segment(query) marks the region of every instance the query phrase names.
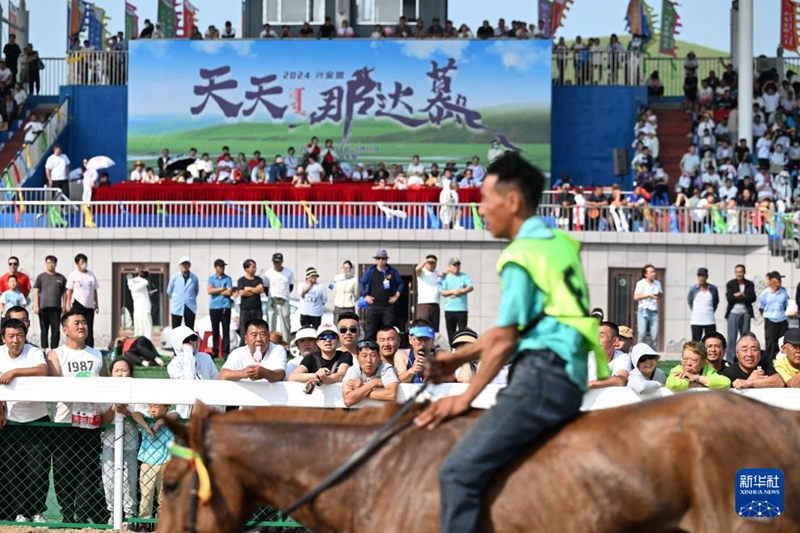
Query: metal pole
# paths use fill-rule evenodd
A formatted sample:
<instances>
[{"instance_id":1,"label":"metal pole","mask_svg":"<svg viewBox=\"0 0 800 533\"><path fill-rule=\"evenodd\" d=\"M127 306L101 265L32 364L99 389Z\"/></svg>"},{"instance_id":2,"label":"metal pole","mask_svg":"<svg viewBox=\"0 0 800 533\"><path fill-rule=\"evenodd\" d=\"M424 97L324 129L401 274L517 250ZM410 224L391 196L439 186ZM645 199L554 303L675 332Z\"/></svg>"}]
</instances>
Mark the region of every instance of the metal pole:
<instances>
[{"instance_id":1,"label":"metal pole","mask_svg":"<svg viewBox=\"0 0 800 533\"><path fill-rule=\"evenodd\" d=\"M113 510L113 526L116 531L122 528L123 514L123 470L124 466L123 453L124 417L121 413L116 413L114 419L114 432L115 436L114 447L114 487Z\"/></svg>"},{"instance_id":2,"label":"metal pole","mask_svg":"<svg viewBox=\"0 0 800 533\"><path fill-rule=\"evenodd\" d=\"M737 61L736 68L738 72L738 116L739 138L745 138L752 151L755 146L750 146L753 141L752 129L753 111L753 83L754 79L753 66L753 0L739 0L738 21L738 32Z\"/></svg>"},{"instance_id":3,"label":"metal pole","mask_svg":"<svg viewBox=\"0 0 800 533\"><path fill-rule=\"evenodd\" d=\"M738 19L739 5L738 0L733 0L730 11L730 40L731 60L735 66L738 60Z\"/></svg>"}]
</instances>

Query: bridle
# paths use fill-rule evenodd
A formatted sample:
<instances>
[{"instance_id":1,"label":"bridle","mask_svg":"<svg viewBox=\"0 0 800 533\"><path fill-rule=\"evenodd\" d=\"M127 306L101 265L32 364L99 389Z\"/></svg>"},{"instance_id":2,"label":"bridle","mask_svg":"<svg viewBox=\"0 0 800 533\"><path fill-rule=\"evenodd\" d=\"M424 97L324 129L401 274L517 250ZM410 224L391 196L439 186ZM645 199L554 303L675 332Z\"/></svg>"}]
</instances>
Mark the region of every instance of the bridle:
<instances>
[{"instance_id":1,"label":"bridle","mask_svg":"<svg viewBox=\"0 0 800 533\"><path fill-rule=\"evenodd\" d=\"M173 442L169 447L169 452L173 457L185 460L189 462L192 473L192 484L190 489L189 510L189 518L185 529L186 533L196 533L196 525L198 508L201 503L206 504L210 500L212 495L210 477L204 462L202 456L187 446L183 446Z\"/></svg>"},{"instance_id":2,"label":"bridle","mask_svg":"<svg viewBox=\"0 0 800 533\"><path fill-rule=\"evenodd\" d=\"M405 430L412 425L414 421L408 421L396 427L398 422L411 408L420 396L424 393L431 381L426 379L413 396L404 402L399 410L360 448L349 457L347 461L328 476L315 487L286 508L279 511L280 515L286 517L293 512L314 500L325 491L347 479L354 469L372 452L379 449L392 438ZM210 476L201 455L187 446L172 443L169 447L170 454L174 457L188 461L193 474L190 491L189 512L189 518L185 529L186 533L196 533L197 514L199 505L208 503L212 496ZM431 363L435 357L432 349L425 347L424 351L426 362Z\"/></svg>"}]
</instances>

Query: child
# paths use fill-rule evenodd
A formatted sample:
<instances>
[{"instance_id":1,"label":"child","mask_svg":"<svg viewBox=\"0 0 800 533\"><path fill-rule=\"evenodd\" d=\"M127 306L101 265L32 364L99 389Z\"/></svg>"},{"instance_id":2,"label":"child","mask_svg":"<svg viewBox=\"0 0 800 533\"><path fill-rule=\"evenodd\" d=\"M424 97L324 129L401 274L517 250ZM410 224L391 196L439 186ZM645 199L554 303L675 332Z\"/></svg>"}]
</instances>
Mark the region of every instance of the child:
<instances>
[{"instance_id":1,"label":"child","mask_svg":"<svg viewBox=\"0 0 800 533\"><path fill-rule=\"evenodd\" d=\"M136 483L138 467L137 458L137 451L139 447L139 436L136 425L149 429L140 410L144 408L144 404L136 405L134 411L130 410L128 405L116 404L101 407L103 413L102 424L112 424L115 414L119 413L125 416L123 439L123 504L124 516L128 518L136 516ZM108 511L113 514L114 478L114 455L115 433L114 427L104 429L102 437L103 449L103 484ZM125 359L119 358L111 362L110 377L133 378L133 365Z\"/></svg>"},{"instance_id":2,"label":"child","mask_svg":"<svg viewBox=\"0 0 800 533\"><path fill-rule=\"evenodd\" d=\"M715 369L707 362L707 353L704 345L698 341L689 341L683 345L682 362L670 370L670 374L666 381L666 387L674 391L684 391L691 387L706 387L712 389L730 389L731 383L728 378L717 373Z\"/></svg>"},{"instance_id":3,"label":"child","mask_svg":"<svg viewBox=\"0 0 800 533\"><path fill-rule=\"evenodd\" d=\"M26 298L19 290L19 285L16 275L10 274L7 279L8 290L4 291L0 297L0 314L5 315L6 310L16 306L26 306Z\"/></svg>"},{"instance_id":4,"label":"child","mask_svg":"<svg viewBox=\"0 0 800 533\"><path fill-rule=\"evenodd\" d=\"M158 404L149 404L148 409L149 417L155 420L138 429L142 435L142 441L139 449L138 458L141 463L139 482L141 498L139 512L140 518L151 518L153 511L153 503L157 493L160 498L162 481L162 467L169 459L168 445L174 438L173 433L165 426L163 418L167 416L178 416L174 412L168 413L170 405Z\"/></svg>"},{"instance_id":5,"label":"child","mask_svg":"<svg viewBox=\"0 0 800 533\"><path fill-rule=\"evenodd\" d=\"M662 370L657 367L657 363L660 358L648 344L644 343L639 343L632 348L631 355L634 368L629 374L627 385L629 387L639 394L644 394L652 392L663 386L666 381L666 377Z\"/></svg>"}]
</instances>

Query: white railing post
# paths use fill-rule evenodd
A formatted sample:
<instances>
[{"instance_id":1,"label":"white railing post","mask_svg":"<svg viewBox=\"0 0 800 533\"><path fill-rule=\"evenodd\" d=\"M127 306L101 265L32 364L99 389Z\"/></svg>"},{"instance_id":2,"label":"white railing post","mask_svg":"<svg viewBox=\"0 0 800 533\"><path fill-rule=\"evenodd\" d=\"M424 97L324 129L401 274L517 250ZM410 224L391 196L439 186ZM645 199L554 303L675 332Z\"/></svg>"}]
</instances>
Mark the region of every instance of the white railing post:
<instances>
[{"instance_id":1,"label":"white railing post","mask_svg":"<svg viewBox=\"0 0 800 533\"><path fill-rule=\"evenodd\" d=\"M123 457L124 451L124 416L120 413L116 413L114 419L114 433L115 437L114 444L114 487L113 510L113 527L116 531L122 529L123 513L123 479L124 461Z\"/></svg>"}]
</instances>

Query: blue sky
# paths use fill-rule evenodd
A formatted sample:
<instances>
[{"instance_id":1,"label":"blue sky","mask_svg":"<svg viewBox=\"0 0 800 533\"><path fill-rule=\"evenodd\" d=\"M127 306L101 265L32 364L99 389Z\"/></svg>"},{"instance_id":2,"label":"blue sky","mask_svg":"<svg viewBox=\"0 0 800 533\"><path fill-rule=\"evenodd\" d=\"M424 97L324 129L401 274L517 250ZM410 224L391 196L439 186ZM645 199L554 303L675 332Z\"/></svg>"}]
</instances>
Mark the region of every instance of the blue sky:
<instances>
[{"instance_id":1,"label":"blue sky","mask_svg":"<svg viewBox=\"0 0 800 533\"><path fill-rule=\"evenodd\" d=\"M679 0L678 12L683 24L680 39L727 51L730 41L730 27L729 18L730 0ZM625 27L624 16L628 0L575 0L567 14L565 25L560 34L570 38L579 35L607 35L613 32L622 33ZM66 28L66 0L27 0L32 22L32 40L44 57L57 57L63 55L64 38L60 28ZM507 20L520 19L533 21L536 17L537 0L494 0L489 4L484 0L449 0L450 17L457 23L465 22L475 29L485 17L495 23L501 15ZM780 0L755 0L756 6L754 20L756 54L775 55L779 36ZM230 19L239 34L241 23L241 4L239 0L192 0L199 11L200 28L215 23L218 27ZM113 32L124 28L124 0L94 0L97 5L106 9L110 19L108 26ZM131 0L139 7L140 19L156 17L156 0ZM661 8L661 0L647 0L658 14ZM62 5L61 9L53 8Z\"/></svg>"},{"instance_id":2,"label":"blue sky","mask_svg":"<svg viewBox=\"0 0 800 533\"><path fill-rule=\"evenodd\" d=\"M221 93L226 99L237 103L245 101L244 92L253 89L249 78L277 74L276 84L284 87L284 93L275 98L276 105L288 105L290 91L304 86L303 109L310 114L322 103L320 92L345 83L354 71L366 66L375 69L372 78L383 83L383 93L391 92L396 80L414 89L414 96L406 99L417 110L423 108L431 94L431 81L426 75L435 60L442 67L450 57L457 60L458 71L451 73L453 95L460 93L467 95L469 108L483 109L498 105L525 105L529 107L547 107L550 103L550 50L547 41L507 41L491 42L461 41L363 41L359 42L275 41L221 41L145 41L134 43L130 67L129 118L132 124L148 116L190 117L189 108L200 103L203 98L193 94L193 86L208 84L199 76L199 70L231 66L230 74L217 80L236 79L239 87ZM316 81L316 72L329 70L344 72L344 79ZM303 67L295 59L303 55L316 58L317 65L332 65L325 68ZM221 116L220 108L210 100L200 117ZM310 72L311 79L299 81L285 78L285 72Z\"/></svg>"}]
</instances>

